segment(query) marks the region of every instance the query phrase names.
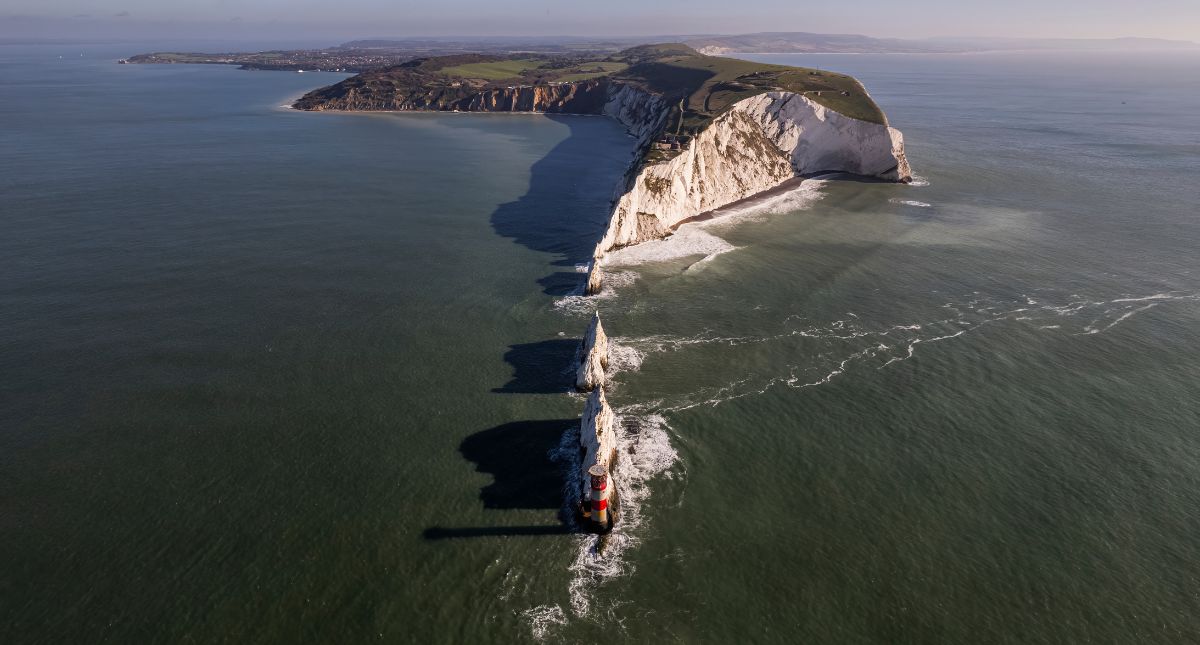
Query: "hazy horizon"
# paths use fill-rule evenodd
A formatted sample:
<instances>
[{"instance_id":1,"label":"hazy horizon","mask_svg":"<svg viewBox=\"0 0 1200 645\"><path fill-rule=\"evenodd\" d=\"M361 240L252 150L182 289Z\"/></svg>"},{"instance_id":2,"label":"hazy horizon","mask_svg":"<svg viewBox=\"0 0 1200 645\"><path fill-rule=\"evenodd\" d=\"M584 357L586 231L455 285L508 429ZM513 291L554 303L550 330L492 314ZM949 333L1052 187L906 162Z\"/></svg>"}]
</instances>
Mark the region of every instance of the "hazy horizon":
<instances>
[{"instance_id":1,"label":"hazy horizon","mask_svg":"<svg viewBox=\"0 0 1200 645\"><path fill-rule=\"evenodd\" d=\"M898 13L893 4L875 0L862 0L853 11L831 7L802 7L776 0L739 6L737 16L728 16L728 4L705 0L682 2L671 0L651 6L628 0L615 0L602 6L567 8L547 0L527 0L501 7L476 0L460 0L431 5L390 4L382 0L347 0L337 3L311 1L251 0L236 3L216 0L185 5L144 0L62 0L49 4L32 0L10 0L0 18L0 39L100 39L155 40L171 39L251 41L307 40L337 42L365 38L460 37L649 37L661 35L744 34L762 32L802 32L863 35L878 38L1062 38L1079 39L1146 38L1200 41L1200 3L1154 0L1131 10L1126 2L1067 0L1051 3L1018 0L999 6L967 6L945 0L914 0Z\"/></svg>"}]
</instances>

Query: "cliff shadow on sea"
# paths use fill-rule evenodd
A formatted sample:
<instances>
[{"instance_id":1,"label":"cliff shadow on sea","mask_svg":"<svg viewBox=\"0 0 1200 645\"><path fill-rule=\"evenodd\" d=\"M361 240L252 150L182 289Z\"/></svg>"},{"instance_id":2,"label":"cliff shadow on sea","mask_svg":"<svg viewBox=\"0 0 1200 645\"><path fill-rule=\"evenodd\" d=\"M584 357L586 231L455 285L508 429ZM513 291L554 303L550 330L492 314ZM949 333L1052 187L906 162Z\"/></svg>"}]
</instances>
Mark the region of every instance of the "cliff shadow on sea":
<instances>
[{"instance_id":1,"label":"cliff shadow on sea","mask_svg":"<svg viewBox=\"0 0 1200 645\"><path fill-rule=\"evenodd\" d=\"M435 526L425 529L422 536L431 540L468 537L553 535L573 532L562 513L563 472L560 465L551 460L549 452L559 444L565 430L578 423L574 418L508 422L473 434L463 440L459 448L464 458L476 464L476 471L491 475L493 481L480 489L479 497L486 510L506 510L521 509L554 511L557 522L552 524L507 526L502 525L452 528Z\"/></svg>"},{"instance_id":2,"label":"cliff shadow on sea","mask_svg":"<svg viewBox=\"0 0 1200 645\"><path fill-rule=\"evenodd\" d=\"M555 296L567 295L580 290L586 275L575 268L590 261L596 242L607 228L614 189L621 180L636 148L634 139L625 135L621 126L602 116L548 115L541 116L568 127L568 135L530 168L529 188L519 199L498 206L489 219L496 233L532 250L555 255L550 265L559 269L538 280L545 294Z\"/></svg>"},{"instance_id":3,"label":"cliff shadow on sea","mask_svg":"<svg viewBox=\"0 0 1200 645\"><path fill-rule=\"evenodd\" d=\"M549 340L510 345L503 358L513 369L513 375L505 385L491 390L496 393L521 394L549 394L567 392L571 387L574 375L570 368L576 362L581 341L577 338L558 338Z\"/></svg>"}]
</instances>

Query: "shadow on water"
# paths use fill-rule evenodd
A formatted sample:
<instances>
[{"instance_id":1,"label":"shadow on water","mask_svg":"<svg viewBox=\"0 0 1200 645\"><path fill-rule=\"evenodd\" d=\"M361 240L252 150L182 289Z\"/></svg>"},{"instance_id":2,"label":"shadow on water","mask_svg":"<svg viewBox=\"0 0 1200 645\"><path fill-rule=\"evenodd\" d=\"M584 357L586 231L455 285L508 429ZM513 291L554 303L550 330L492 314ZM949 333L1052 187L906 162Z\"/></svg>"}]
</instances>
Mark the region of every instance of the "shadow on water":
<instances>
[{"instance_id":1,"label":"shadow on water","mask_svg":"<svg viewBox=\"0 0 1200 645\"><path fill-rule=\"evenodd\" d=\"M543 293L551 296L560 297L579 293L583 283L584 275L577 271L557 271L537 280L543 288Z\"/></svg>"},{"instance_id":2,"label":"shadow on water","mask_svg":"<svg viewBox=\"0 0 1200 645\"><path fill-rule=\"evenodd\" d=\"M581 116L545 115L547 119L563 124L569 129L569 135L531 166L529 188L518 200L499 205L489 218L496 233L530 249L556 255L551 264L556 267L571 267L570 271L557 271L538 281L547 295L566 295L581 286L585 274L574 271L574 267L590 261L596 242L603 235L611 205L612 190L621 177L630 158L621 154L611 138L623 136L605 119ZM597 155L597 146L603 146L606 154ZM631 139L627 150L634 150Z\"/></svg>"},{"instance_id":3,"label":"shadow on water","mask_svg":"<svg viewBox=\"0 0 1200 645\"><path fill-rule=\"evenodd\" d=\"M459 447L464 457L476 464L476 471L493 475L494 481L481 490L480 497L487 509L558 509L562 502L562 481L560 469L548 456L548 451L557 446L564 431L577 421L569 419L544 420L511 422L468 436Z\"/></svg>"},{"instance_id":4,"label":"shadow on water","mask_svg":"<svg viewBox=\"0 0 1200 645\"><path fill-rule=\"evenodd\" d=\"M466 459L475 463L477 471L490 474L494 480L480 490L480 497L486 510L537 509L554 510L559 523L539 526L505 526L456 528L430 527L423 532L425 539L436 539L497 536L528 536L562 534L572 532L559 513L563 504L563 474L559 465L551 461L548 452L558 445L565 430L578 421L573 418L511 422L470 435L460 444L460 451Z\"/></svg>"},{"instance_id":5,"label":"shadow on water","mask_svg":"<svg viewBox=\"0 0 1200 645\"><path fill-rule=\"evenodd\" d=\"M545 294L559 296L580 290L585 276L574 268L589 261L596 243L607 225L612 188L620 180L635 146L631 139L623 139L620 128L604 118L575 116L547 115L543 117L568 127L568 135L530 167L529 189L519 199L498 206L489 219L496 233L534 251L553 255L550 265L557 269L537 281ZM492 475L493 481L481 489L480 496L485 509L521 509L554 510L556 523L543 526L428 527L422 535L429 540L477 537L559 535L573 532L563 512L563 474L560 465L551 461L547 453L558 445L565 430L578 423L577 419L514 421L468 436L459 447L463 457L476 464L476 471ZM504 358L515 369L510 381L492 392L511 394L542 394L566 392L572 383L566 369L575 357L580 339L561 338L509 346Z\"/></svg>"},{"instance_id":6,"label":"shadow on water","mask_svg":"<svg viewBox=\"0 0 1200 645\"><path fill-rule=\"evenodd\" d=\"M561 338L536 342L511 345L503 359L513 367L513 377L504 386L491 390L496 393L531 394L561 393L568 390L571 384L571 380L566 369L575 359L580 343L579 339Z\"/></svg>"},{"instance_id":7,"label":"shadow on water","mask_svg":"<svg viewBox=\"0 0 1200 645\"><path fill-rule=\"evenodd\" d=\"M572 529L564 524L557 525L496 527L477 527L455 528L431 527L424 530L422 536L428 540L433 540L480 537L561 535L573 533Z\"/></svg>"}]
</instances>

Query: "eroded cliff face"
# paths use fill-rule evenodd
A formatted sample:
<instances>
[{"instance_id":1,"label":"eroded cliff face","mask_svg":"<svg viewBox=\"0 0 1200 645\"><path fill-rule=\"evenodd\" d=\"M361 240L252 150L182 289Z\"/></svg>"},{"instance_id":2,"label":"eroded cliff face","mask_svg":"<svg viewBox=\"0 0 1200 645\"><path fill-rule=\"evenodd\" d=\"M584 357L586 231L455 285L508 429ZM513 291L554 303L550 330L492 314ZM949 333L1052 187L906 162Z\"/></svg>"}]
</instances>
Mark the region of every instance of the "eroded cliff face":
<instances>
[{"instance_id":1,"label":"eroded cliff face","mask_svg":"<svg viewBox=\"0 0 1200 645\"><path fill-rule=\"evenodd\" d=\"M627 185L615 204L607 231L596 247L597 258L612 249L663 237L680 221L737 200L769 189L794 176L795 172L786 155L765 135L761 126L743 111L735 109L715 120L713 124L694 139L690 147L668 161L643 167Z\"/></svg>"},{"instance_id":2,"label":"eroded cliff face","mask_svg":"<svg viewBox=\"0 0 1200 645\"><path fill-rule=\"evenodd\" d=\"M865 122L842 115L798 94L783 92L772 92L751 97L738 103L736 109L756 121L775 146L787 155L797 174L827 171L838 171L887 180L907 182L911 179L911 172L903 149L903 137L900 131L885 125Z\"/></svg>"},{"instance_id":3,"label":"eroded cliff face","mask_svg":"<svg viewBox=\"0 0 1200 645\"><path fill-rule=\"evenodd\" d=\"M588 397L581 419L580 440L581 457L579 480L581 488L581 499L588 499L590 492L590 477L587 472L591 467L598 464L603 465L610 471L610 478L617 445L615 429L615 415L609 406L602 387L597 386Z\"/></svg>"},{"instance_id":4,"label":"eroded cliff face","mask_svg":"<svg viewBox=\"0 0 1200 645\"><path fill-rule=\"evenodd\" d=\"M601 113L619 122L642 143L658 132L668 115L667 104L661 97L632 86L617 83L610 85L606 101Z\"/></svg>"},{"instance_id":5,"label":"eroded cliff face","mask_svg":"<svg viewBox=\"0 0 1200 645\"><path fill-rule=\"evenodd\" d=\"M909 181L911 175L904 151L902 134L894 128L847 117L793 92L768 92L740 101L693 139L689 148L665 162L644 165L629 175L614 205L607 230L595 249L585 293L598 293L602 286L602 265L607 251L667 236L682 221L769 190L797 176L828 171L845 172L892 181Z\"/></svg>"},{"instance_id":6,"label":"eroded cliff face","mask_svg":"<svg viewBox=\"0 0 1200 645\"><path fill-rule=\"evenodd\" d=\"M547 85L521 86L480 90L465 85L428 88L420 87L410 90L394 86L339 84L309 93L297 101L293 108L310 111L340 110L351 111L453 111L476 112L533 112L604 115L616 119L640 140L653 135L661 125L667 114L663 100L657 96L634 87L603 78L593 80Z\"/></svg>"},{"instance_id":7,"label":"eroded cliff face","mask_svg":"<svg viewBox=\"0 0 1200 645\"><path fill-rule=\"evenodd\" d=\"M602 290L602 263L609 250L666 237L683 221L774 188L795 177L822 172L845 172L892 181L909 181L910 175L901 132L886 125L850 118L797 93L777 91L758 94L738 102L693 138L685 150L659 163L635 162L614 195L614 204L606 231L594 250L585 292L592 295ZM662 130L672 108L661 96L609 77L570 83L480 89L460 84L433 87L428 85L356 84L348 81L307 94L294 105L301 110L386 110L407 111L534 112L607 115L619 122L644 146Z\"/></svg>"},{"instance_id":8,"label":"eroded cliff face","mask_svg":"<svg viewBox=\"0 0 1200 645\"><path fill-rule=\"evenodd\" d=\"M419 110L452 111L507 112L511 111L589 114L600 114L609 98L612 83L605 79L549 85L519 86L479 90L463 83L431 87L421 86L409 88L383 84L361 85L345 82L307 94L293 105L298 109L315 111L332 110L375 111L415 111Z\"/></svg>"},{"instance_id":9,"label":"eroded cliff face","mask_svg":"<svg viewBox=\"0 0 1200 645\"><path fill-rule=\"evenodd\" d=\"M606 377L605 371L609 362L608 340L597 311L594 315L586 333L576 374L576 388L582 392L588 392L605 383Z\"/></svg>"}]
</instances>

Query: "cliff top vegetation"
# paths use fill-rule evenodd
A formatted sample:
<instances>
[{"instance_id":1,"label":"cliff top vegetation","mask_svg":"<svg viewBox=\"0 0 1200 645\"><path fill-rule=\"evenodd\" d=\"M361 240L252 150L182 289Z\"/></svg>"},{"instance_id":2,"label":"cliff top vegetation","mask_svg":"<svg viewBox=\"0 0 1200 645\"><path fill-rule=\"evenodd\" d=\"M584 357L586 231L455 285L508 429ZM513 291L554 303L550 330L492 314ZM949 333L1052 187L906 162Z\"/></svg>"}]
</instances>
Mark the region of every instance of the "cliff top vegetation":
<instances>
[{"instance_id":1,"label":"cliff top vegetation","mask_svg":"<svg viewBox=\"0 0 1200 645\"><path fill-rule=\"evenodd\" d=\"M605 78L636 86L664 97L673 110L666 125L668 133L695 134L739 100L770 91L792 91L847 116L875 123L886 123L885 116L858 81L847 75L814 69L760 63L730 58L703 55L685 44L669 43L633 47L613 54L577 56L466 54L411 59L399 65L367 71L325 90L354 88L359 94L408 94L452 87L460 91L481 91L489 89L569 83ZM330 93L319 89L304 99L317 102Z\"/></svg>"}]
</instances>

